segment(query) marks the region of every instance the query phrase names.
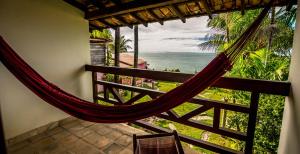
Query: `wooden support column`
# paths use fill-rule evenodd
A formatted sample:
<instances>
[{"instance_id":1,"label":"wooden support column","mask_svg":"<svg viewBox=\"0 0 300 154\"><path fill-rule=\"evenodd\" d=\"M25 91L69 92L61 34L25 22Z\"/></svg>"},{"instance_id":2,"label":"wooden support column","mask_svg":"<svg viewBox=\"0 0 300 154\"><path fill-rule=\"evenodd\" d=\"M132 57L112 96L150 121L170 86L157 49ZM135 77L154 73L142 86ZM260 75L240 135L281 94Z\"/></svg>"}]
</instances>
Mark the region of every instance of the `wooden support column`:
<instances>
[{"instance_id":1,"label":"wooden support column","mask_svg":"<svg viewBox=\"0 0 300 154\"><path fill-rule=\"evenodd\" d=\"M138 66L138 51L139 53L138 44L138 25L135 25L134 28L134 66L132 67L137 68ZM133 77L132 84L132 86L136 86L136 79L137 78ZM134 94L134 93L132 91L131 96L132 98Z\"/></svg>"},{"instance_id":2,"label":"wooden support column","mask_svg":"<svg viewBox=\"0 0 300 154\"><path fill-rule=\"evenodd\" d=\"M120 29L118 26L115 31L115 51L114 55L115 53L114 62L114 66L119 67L120 65L119 66L120 58ZM118 78L119 80L118 74L117 76L116 74L114 79L117 84L118 82Z\"/></svg>"},{"instance_id":3,"label":"wooden support column","mask_svg":"<svg viewBox=\"0 0 300 154\"><path fill-rule=\"evenodd\" d=\"M138 25L135 25L134 28L134 68L137 68L138 66L138 51L139 53L138 44Z\"/></svg>"}]
</instances>

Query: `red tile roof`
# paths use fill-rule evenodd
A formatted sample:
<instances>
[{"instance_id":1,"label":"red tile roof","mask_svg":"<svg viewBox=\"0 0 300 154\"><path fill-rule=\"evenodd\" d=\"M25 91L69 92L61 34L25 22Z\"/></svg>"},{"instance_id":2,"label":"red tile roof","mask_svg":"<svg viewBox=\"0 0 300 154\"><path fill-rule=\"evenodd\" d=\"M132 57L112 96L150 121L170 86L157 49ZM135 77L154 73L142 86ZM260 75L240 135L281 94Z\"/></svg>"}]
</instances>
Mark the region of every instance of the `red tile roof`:
<instances>
[{"instance_id":1,"label":"red tile roof","mask_svg":"<svg viewBox=\"0 0 300 154\"><path fill-rule=\"evenodd\" d=\"M134 57L133 53L120 53L120 67L125 67L129 68L127 67L132 67L134 63ZM142 64L146 62L143 58L138 58L138 65ZM114 60L114 55L113 58Z\"/></svg>"}]
</instances>

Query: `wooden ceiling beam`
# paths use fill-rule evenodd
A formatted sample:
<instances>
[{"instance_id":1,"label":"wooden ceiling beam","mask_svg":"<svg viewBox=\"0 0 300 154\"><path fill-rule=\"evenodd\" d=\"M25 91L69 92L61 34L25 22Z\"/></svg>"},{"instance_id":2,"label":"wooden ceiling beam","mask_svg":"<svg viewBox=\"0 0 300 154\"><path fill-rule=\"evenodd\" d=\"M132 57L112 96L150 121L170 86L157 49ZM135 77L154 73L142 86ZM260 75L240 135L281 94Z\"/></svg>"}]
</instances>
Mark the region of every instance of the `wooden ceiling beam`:
<instances>
[{"instance_id":1,"label":"wooden ceiling beam","mask_svg":"<svg viewBox=\"0 0 300 154\"><path fill-rule=\"evenodd\" d=\"M153 11L154 10L146 9L144 10L152 17L156 20L162 25L163 25L163 20L160 19Z\"/></svg>"},{"instance_id":2,"label":"wooden ceiling beam","mask_svg":"<svg viewBox=\"0 0 300 154\"><path fill-rule=\"evenodd\" d=\"M201 0L200 2L201 6L202 4L205 10L208 15L209 18L212 19L212 14L211 9L210 9L206 0Z\"/></svg>"},{"instance_id":3,"label":"wooden ceiling beam","mask_svg":"<svg viewBox=\"0 0 300 154\"><path fill-rule=\"evenodd\" d=\"M185 6L187 10L189 13L190 14L192 14L192 11L187 3L186 2Z\"/></svg>"},{"instance_id":4,"label":"wooden ceiling beam","mask_svg":"<svg viewBox=\"0 0 300 154\"><path fill-rule=\"evenodd\" d=\"M97 10L92 12L86 12L85 18L89 20L108 17L117 15L124 14L132 12L141 11L147 9L155 8L159 7L168 6L174 4L183 3L188 1L186 0L144 0L142 1L138 0L139 1L135 0L136 1L131 1L126 3L122 3L122 5L113 6L106 9ZM200 1L198 0L189 0L192 1Z\"/></svg>"},{"instance_id":5,"label":"wooden ceiling beam","mask_svg":"<svg viewBox=\"0 0 300 154\"><path fill-rule=\"evenodd\" d=\"M114 16L113 18L117 19L123 26L126 26L132 29L133 27L134 26L128 23L123 19L121 18L123 17Z\"/></svg>"},{"instance_id":6,"label":"wooden ceiling beam","mask_svg":"<svg viewBox=\"0 0 300 154\"><path fill-rule=\"evenodd\" d=\"M89 27L92 29L103 29L103 27L101 27L91 22L89 22Z\"/></svg>"},{"instance_id":7,"label":"wooden ceiling beam","mask_svg":"<svg viewBox=\"0 0 300 154\"><path fill-rule=\"evenodd\" d=\"M196 2L196 4L198 7L200 12L203 12L201 7L200 2Z\"/></svg>"},{"instance_id":8,"label":"wooden ceiling beam","mask_svg":"<svg viewBox=\"0 0 300 154\"><path fill-rule=\"evenodd\" d=\"M174 5L172 5L168 6L172 9L170 10L173 10L175 13L180 19L184 24L186 22L186 18L184 16L178 8L178 7Z\"/></svg>"},{"instance_id":9,"label":"wooden ceiling beam","mask_svg":"<svg viewBox=\"0 0 300 154\"><path fill-rule=\"evenodd\" d=\"M137 15L133 13L129 13L129 15L133 17L134 19L135 17L135 21L136 20L140 23L142 24L146 27L148 27L148 23L142 19Z\"/></svg>"},{"instance_id":10,"label":"wooden ceiling beam","mask_svg":"<svg viewBox=\"0 0 300 154\"><path fill-rule=\"evenodd\" d=\"M114 29L115 31L116 28L117 27L109 23L104 19L98 19L98 21L102 23L108 27Z\"/></svg>"}]
</instances>

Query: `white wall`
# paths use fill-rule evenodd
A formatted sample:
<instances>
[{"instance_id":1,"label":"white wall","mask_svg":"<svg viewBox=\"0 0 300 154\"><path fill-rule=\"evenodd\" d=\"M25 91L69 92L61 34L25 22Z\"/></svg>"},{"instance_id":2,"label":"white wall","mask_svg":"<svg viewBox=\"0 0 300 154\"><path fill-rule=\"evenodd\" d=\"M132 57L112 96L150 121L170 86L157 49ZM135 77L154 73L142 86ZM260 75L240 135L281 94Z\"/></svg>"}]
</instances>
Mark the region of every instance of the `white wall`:
<instances>
[{"instance_id":1,"label":"white wall","mask_svg":"<svg viewBox=\"0 0 300 154\"><path fill-rule=\"evenodd\" d=\"M89 43L88 22L83 18L84 14L79 10L73 7L61 0L0 0L0 35L35 69L43 76L50 81L69 92L84 99L91 101L92 95L91 78L90 73L84 72L83 65L90 63L89 48ZM0 63L0 100L4 125L5 135L7 139L44 125L50 122L56 121L66 117L65 113L55 108L43 101L35 95L24 86Z\"/></svg>"},{"instance_id":2,"label":"white wall","mask_svg":"<svg viewBox=\"0 0 300 154\"><path fill-rule=\"evenodd\" d=\"M299 72L300 64L300 11L298 7L297 14L297 20L295 33L294 38L293 51L291 61L289 79L292 85L291 90L290 96L286 98L286 100L284 110L283 120L280 138L280 142L278 152L280 154L299 154L300 152L300 70ZM300 4L299 0L298 0L298 4Z\"/></svg>"}]
</instances>

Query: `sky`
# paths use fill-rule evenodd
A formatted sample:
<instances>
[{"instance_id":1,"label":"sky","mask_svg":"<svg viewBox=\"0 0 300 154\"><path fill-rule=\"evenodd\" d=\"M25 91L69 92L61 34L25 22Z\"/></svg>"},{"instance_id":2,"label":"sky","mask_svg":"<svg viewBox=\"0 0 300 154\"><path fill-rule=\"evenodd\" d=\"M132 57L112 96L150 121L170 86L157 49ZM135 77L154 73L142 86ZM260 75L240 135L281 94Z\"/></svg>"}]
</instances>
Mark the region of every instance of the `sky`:
<instances>
[{"instance_id":1,"label":"sky","mask_svg":"<svg viewBox=\"0 0 300 154\"><path fill-rule=\"evenodd\" d=\"M208 19L208 17L196 17L194 18L186 19L186 23L182 23L181 20L165 21L163 26L158 23L154 23L148 24L148 28L142 25L139 25L139 52L203 52L196 46L202 42L208 32L210 32L210 29L206 27ZM127 27L120 28L121 34L125 36L125 38L133 40L134 35L133 30ZM129 45L133 48L133 42ZM128 51L134 51L132 49Z\"/></svg>"}]
</instances>

